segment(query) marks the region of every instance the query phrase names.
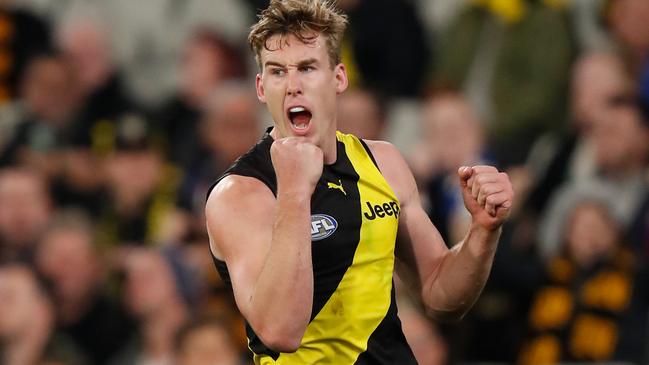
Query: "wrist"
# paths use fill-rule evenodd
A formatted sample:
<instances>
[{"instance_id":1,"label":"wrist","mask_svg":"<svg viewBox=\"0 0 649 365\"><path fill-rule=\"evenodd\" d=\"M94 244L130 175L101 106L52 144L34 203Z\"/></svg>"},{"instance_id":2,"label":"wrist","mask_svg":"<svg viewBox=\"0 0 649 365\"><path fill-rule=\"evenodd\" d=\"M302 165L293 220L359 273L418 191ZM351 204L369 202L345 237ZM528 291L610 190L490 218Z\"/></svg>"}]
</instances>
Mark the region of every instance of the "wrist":
<instances>
[{"instance_id":1,"label":"wrist","mask_svg":"<svg viewBox=\"0 0 649 365\"><path fill-rule=\"evenodd\" d=\"M311 198L312 192L307 189L301 189L293 187L290 189L285 189L281 190L278 188L277 194L277 198L278 204L301 205L310 205Z\"/></svg>"},{"instance_id":2,"label":"wrist","mask_svg":"<svg viewBox=\"0 0 649 365\"><path fill-rule=\"evenodd\" d=\"M471 251L475 256L492 255L495 253L502 230L501 225L494 229L486 227L475 222L472 222L465 240L465 246L468 246Z\"/></svg>"},{"instance_id":3,"label":"wrist","mask_svg":"<svg viewBox=\"0 0 649 365\"><path fill-rule=\"evenodd\" d=\"M310 200L312 194L316 187L308 183L304 183L288 182L287 184L283 184L278 181L277 188L277 195L278 199L281 196L285 198L305 199Z\"/></svg>"},{"instance_id":4,"label":"wrist","mask_svg":"<svg viewBox=\"0 0 649 365\"><path fill-rule=\"evenodd\" d=\"M473 217L470 224L470 230L473 231L478 232L482 234L499 234L502 230L502 223L497 223L491 222L485 223L478 220Z\"/></svg>"}]
</instances>

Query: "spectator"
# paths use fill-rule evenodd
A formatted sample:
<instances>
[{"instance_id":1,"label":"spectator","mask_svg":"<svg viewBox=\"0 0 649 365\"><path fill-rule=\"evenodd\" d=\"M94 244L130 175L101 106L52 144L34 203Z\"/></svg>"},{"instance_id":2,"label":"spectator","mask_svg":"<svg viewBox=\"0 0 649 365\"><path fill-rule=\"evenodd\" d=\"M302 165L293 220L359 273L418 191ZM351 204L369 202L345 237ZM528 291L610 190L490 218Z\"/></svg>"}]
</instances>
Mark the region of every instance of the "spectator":
<instances>
[{"instance_id":1,"label":"spectator","mask_svg":"<svg viewBox=\"0 0 649 365\"><path fill-rule=\"evenodd\" d=\"M569 198L570 209L562 216L564 224L560 240L564 243L559 252L547 262L546 285L538 290L532 303L529 316L529 336L518 359L520 364L544 364L568 361L581 362L624 361L632 363L645 363L646 359L648 290L647 285L646 267L624 242L621 226L614 213L613 202L617 197L595 189L574 191Z\"/></svg>"},{"instance_id":2,"label":"spectator","mask_svg":"<svg viewBox=\"0 0 649 365\"><path fill-rule=\"evenodd\" d=\"M106 133L110 126L118 116L133 110L134 106L124 92L120 75L114 60L106 22L102 18L97 9L90 8L78 9L73 8L67 18L62 21L57 30L57 42L64 55L70 60L77 73L83 105L74 128L75 132L74 141L77 145L94 148L95 153L103 154L107 153L107 146L102 143L102 133Z\"/></svg>"},{"instance_id":3,"label":"spectator","mask_svg":"<svg viewBox=\"0 0 649 365\"><path fill-rule=\"evenodd\" d=\"M432 221L447 242L456 243L462 239L470 218L463 205L456 170L461 166L467 166L491 162L491 159L484 143L482 124L466 100L460 95L453 93L443 93L427 99L424 109L422 123L422 141L413 151L410 158L414 173L420 184L422 193L425 194L424 201Z\"/></svg>"},{"instance_id":4,"label":"spectator","mask_svg":"<svg viewBox=\"0 0 649 365\"><path fill-rule=\"evenodd\" d=\"M165 131L168 144L169 159L182 168L188 168L201 155L196 141L200 139L200 122L203 106L209 102L210 94L219 87L223 81L243 77L245 73L244 64L237 50L217 33L203 29L197 29L186 43L182 60L178 73L180 77L179 93L163 107L158 118L162 127Z\"/></svg>"},{"instance_id":5,"label":"spectator","mask_svg":"<svg viewBox=\"0 0 649 365\"><path fill-rule=\"evenodd\" d=\"M486 122L487 140L500 164L506 167L524 162L532 143L544 132L561 130L565 115L567 82L574 51L565 9L558 3L533 0L514 0L506 2L490 1L473 1L452 23L443 39L438 55L435 78L438 87L448 87L465 90L467 97L477 114Z\"/></svg>"},{"instance_id":6,"label":"spectator","mask_svg":"<svg viewBox=\"0 0 649 365\"><path fill-rule=\"evenodd\" d=\"M106 283L107 271L94 246L92 226L87 216L80 211L65 210L58 212L44 233L37 251L36 261L38 269L50 285L58 321L57 328L83 349L93 364L105 364L114 353L122 347L134 327L122 307L109 297Z\"/></svg>"},{"instance_id":7,"label":"spectator","mask_svg":"<svg viewBox=\"0 0 649 365\"><path fill-rule=\"evenodd\" d=\"M0 164L23 164L43 172L50 178L60 173L62 151L69 139L69 126L78 105L78 99L76 95L76 85L74 73L69 63L57 54L53 53L36 57L28 64L21 87L21 100L4 109L2 113L3 117L14 119L15 130L4 151L0 153Z\"/></svg>"},{"instance_id":8,"label":"spectator","mask_svg":"<svg viewBox=\"0 0 649 365\"><path fill-rule=\"evenodd\" d=\"M252 147L257 141L261 133L261 126L259 104L252 89L237 82L231 82L222 85L213 91L205 105L204 114L200 127L201 142L203 149L200 160L188 170L182 188L180 205L184 208L193 212L198 217L202 217L205 198L208 188L220 174L224 172L234 161L238 157ZM205 228L204 219L200 218L201 231Z\"/></svg>"},{"instance_id":9,"label":"spectator","mask_svg":"<svg viewBox=\"0 0 649 365\"><path fill-rule=\"evenodd\" d=\"M158 243L164 240L160 233L163 229L162 225L167 215L173 211L177 187L180 182L180 172L166 164L160 151L160 139L151 126L140 114L128 114L119 119L116 126L117 129L114 142L114 149L105 160L106 195L99 220L99 244L105 247L110 247L126 243L135 245Z\"/></svg>"},{"instance_id":10,"label":"spectator","mask_svg":"<svg viewBox=\"0 0 649 365\"><path fill-rule=\"evenodd\" d=\"M185 325L178 333L176 339L176 365L243 365L247 363L245 360L248 356L240 353L232 335L230 327L225 319L212 319L200 318Z\"/></svg>"},{"instance_id":11,"label":"spectator","mask_svg":"<svg viewBox=\"0 0 649 365\"><path fill-rule=\"evenodd\" d=\"M55 320L52 305L44 291L39 285L33 272L27 267L19 265L0 266L0 358L2 363L8 365L19 365L34 364L43 359L57 358L70 365L82 365L86 363L82 355L66 337L55 332Z\"/></svg>"},{"instance_id":12,"label":"spectator","mask_svg":"<svg viewBox=\"0 0 649 365\"><path fill-rule=\"evenodd\" d=\"M339 130L344 133L350 133L364 139L375 140L382 139L387 124L385 106L383 100L375 93L369 90L361 89L351 89L342 94L338 102L338 122Z\"/></svg>"},{"instance_id":13,"label":"spectator","mask_svg":"<svg viewBox=\"0 0 649 365\"><path fill-rule=\"evenodd\" d=\"M593 133L596 124L609 106L609 101L617 95L625 94L631 88L631 82L620 59L613 53L594 52L581 57L575 64L573 70L571 94L571 112L570 129L560 136L548 135L538 140L526 165L527 172L532 175L528 177L532 183L529 187L518 189L519 196L525 196L528 189L529 195L525 208L533 212L535 217L545 209L548 199L558 186L567 181L579 181L592 178L597 172L595 163L593 145Z\"/></svg>"},{"instance_id":14,"label":"spectator","mask_svg":"<svg viewBox=\"0 0 649 365\"><path fill-rule=\"evenodd\" d=\"M0 171L0 261L4 262L13 261L32 262L36 243L50 218L52 208L47 184L44 178L37 173L28 170L16 169L5 169Z\"/></svg>"},{"instance_id":15,"label":"spectator","mask_svg":"<svg viewBox=\"0 0 649 365\"><path fill-rule=\"evenodd\" d=\"M568 193L580 186L595 184L603 185L617 197L614 208L616 215L620 217L620 222L625 230L635 221L640 213L642 203L648 192L648 187L646 182L647 162L649 155L649 124L637 102L637 97L621 95L611 99L596 123L593 133L594 158L597 174L585 182L577 182L565 185L554 194L542 221L541 243L540 252L547 257L557 252L561 222L561 212L566 209L565 202Z\"/></svg>"},{"instance_id":16,"label":"spectator","mask_svg":"<svg viewBox=\"0 0 649 365\"><path fill-rule=\"evenodd\" d=\"M71 127L70 146L65 152L63 158L63 173L56 185L57 199L61 205L81 206L93 214L99 214L104 177L96 167L100 165L100 160L111 152L116 132L116 119L136 109L123 90L120 73L114 62L105 19L98 9L89 6L83 7L71 7L56 29L56 42L62 53L74 67L78 80L81 107Z\"/></svg>"},{"instance_id":17,"label":"spectator","mask_svg":"<svg viewBox=\"0 0 649 365\"><path fill-rule=\"evenodd\" d=\"M169 263L161 253L155 250L140 248L133 248L126 256L124 262L124 268L126 276L124 299L126 306L138 322L138 331L136 335L124 349L118 354L113 363L121 365L140 364L172 364L174 357L174 339L178 330L188 321L188 308L181 295L179 284Z\"/></svg>"}]
</instances>

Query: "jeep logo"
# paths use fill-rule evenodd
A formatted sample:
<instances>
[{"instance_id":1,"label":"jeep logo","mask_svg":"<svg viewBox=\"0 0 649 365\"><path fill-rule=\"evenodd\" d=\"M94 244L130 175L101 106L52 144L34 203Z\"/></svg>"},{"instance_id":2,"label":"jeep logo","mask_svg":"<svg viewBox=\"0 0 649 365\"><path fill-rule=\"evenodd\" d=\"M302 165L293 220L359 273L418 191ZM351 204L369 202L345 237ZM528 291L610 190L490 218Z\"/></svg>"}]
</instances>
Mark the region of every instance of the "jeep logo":
<instances>
[{"instance_id":1,"label":"jeep logo","mask_svg":"<svg viewBox=\"0 0 649 365\"><path fill-rule=\"evenodd\" d=\"M373 220L377 218L383 218L387 216L393 216L398 219L400 211L399 205L394 201L374 205L368 201L366 203L368 211L364 212L364 216L369 220Z\"/></svg>"},{"instance_id":2,"label":"jeep logo","mask_svg":"<svg viewBox=\"0 0 649 365\"><path fill-rule=\"evenodd\" d=\"M318 241L326 238L332 235L336 231L338 224L336 220L332 217L328 215L324 214L315 214L311 216L311 233L312 241Z\"/></svg>"}]
</instances>

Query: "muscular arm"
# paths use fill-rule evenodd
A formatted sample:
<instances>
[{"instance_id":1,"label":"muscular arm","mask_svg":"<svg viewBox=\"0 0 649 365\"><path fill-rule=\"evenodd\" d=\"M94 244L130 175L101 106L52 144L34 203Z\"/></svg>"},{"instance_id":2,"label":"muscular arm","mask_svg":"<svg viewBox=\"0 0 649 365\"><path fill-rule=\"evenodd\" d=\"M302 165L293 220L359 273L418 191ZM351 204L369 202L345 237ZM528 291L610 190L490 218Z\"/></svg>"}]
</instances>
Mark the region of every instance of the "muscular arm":
<instances>
[{"instance_id":1,"label":"muscular arm","mask_svg":"<svg viewBox=\"0 0 649 365\"><path fill-rule=\"evenodd\" d=\"M323 151L299 138L289 137L274 141L270 153L277 180L277 198L257 179L239 176L229 176L222 180L211 193L206 208L206 217L212 252L227 263L237 304L241 312L265 345L278 352L292 352L298 349L310 318L313 298L313 278L310 227L310 199L323 169Z\"/></svg>"},{"instance_id":2,"label":"muscular arm","mask_svg":"<svg viewBox=\"0 0 649 365\"><path fill-rule=\"evenodd\" d=\"M230 176L223 179L210 195L206 209L206 215L212 251L227 263L231 278L235 299L241 312L265 345L279 352L294 352L299 345L309 320L312 306L313 288L310 236L310 194L285 194L279 191L276 199L268 188L256 179L239 176Z\"/></svg>"},{"instance_id":3,"label":"muscular arm","mask_svg":"<svg viewBox=\"0 0 649 365\"><path fill-rule=\"evenodd\" d=\"M463 241L449 250L421 206L417 189L413 176L400 154L392 145L382 142L368 142L382 173L397 195L400 201L401 209L397 247L397 273L420 297L430 315L440 319L452 319L461 318L470 308L478 297L488 278L500 233L500 226L508 214L508 208L511 203L511 186L505 176L500 175L489 168L476 167L461 171L460 177L466 205L472 215L472 223ZM494 187L492 180L498 180L496 186L502 185L502 190ZM491 194L484 193L483 186L493 190ZM478 178L480 174L487 178Z\"/></svg>"}]
</instances>

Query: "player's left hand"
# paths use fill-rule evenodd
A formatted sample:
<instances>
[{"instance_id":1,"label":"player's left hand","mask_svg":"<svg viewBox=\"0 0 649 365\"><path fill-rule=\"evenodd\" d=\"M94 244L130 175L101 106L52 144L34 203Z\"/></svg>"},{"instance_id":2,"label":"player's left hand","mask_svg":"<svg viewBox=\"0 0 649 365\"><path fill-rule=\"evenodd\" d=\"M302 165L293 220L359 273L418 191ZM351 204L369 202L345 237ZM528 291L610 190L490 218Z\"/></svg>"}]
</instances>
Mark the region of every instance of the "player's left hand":
<instances>
[{"instance_id":1,"label":"player's left hand","mask_svg":"<svg viewBox=\"0 0 649 365\"><path fill-rule=\"evenodd\" d=\"M474 223L488 230L495 230L499 228L510 215L514 194L511 182L507 174L503 172L499 172L495 167L489 166L477 166L469 167L463 166L458 169L458 174L465 206L471 215Z\"/></svg>"}]
</instances>

